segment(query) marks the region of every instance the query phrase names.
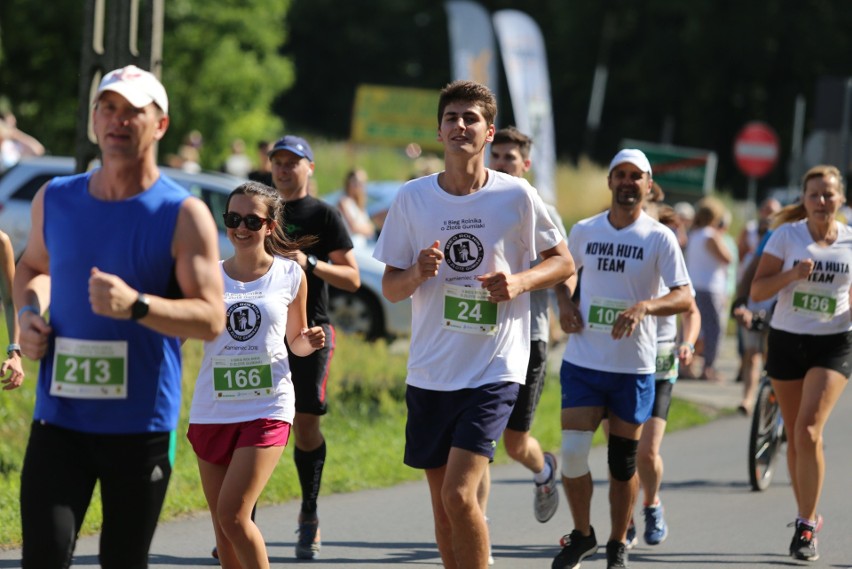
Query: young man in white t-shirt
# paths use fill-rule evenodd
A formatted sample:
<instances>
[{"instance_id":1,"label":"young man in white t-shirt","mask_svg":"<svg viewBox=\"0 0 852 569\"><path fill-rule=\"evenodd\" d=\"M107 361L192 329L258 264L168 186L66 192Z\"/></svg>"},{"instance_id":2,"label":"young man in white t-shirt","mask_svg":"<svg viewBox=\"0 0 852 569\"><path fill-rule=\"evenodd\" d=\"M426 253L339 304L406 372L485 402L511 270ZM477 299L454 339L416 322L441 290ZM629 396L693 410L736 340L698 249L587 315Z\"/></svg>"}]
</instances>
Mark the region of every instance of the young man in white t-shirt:
<instances>
[{"instance_id":1,"label":"young man in white t-shirt","mask_svg":"<svg viewBox=\"0 0 852 569\"><path fill-rule=\"evenodd\" d=\"M394 303L412 296L412 334L407 381L406 465L425 469L431 494L438 546L445 568L486 568L488 561L487 529L476 491L515 403L519 384L524 381L529 353L529 291L553 286L573 274L573 263L564 240L550 219L536 191L527 181L485 168L485 149L495 133L496 100L488 88L470 81L455 81L442 90L438 110L438 137L445 147L445 171L408 182L401 189L389 211L373 256L387 265L383 280L383 294ZM544 260L532 269L528 264L539 255Z\"/></svg>"},{"instance_id":2,"label":"young man in white t-shirt","mask_svg":"<svg viewBox=\"0 0 852 569\"><path fill-rule=\"evenodd\" d=\"M552 564L553 569L572 569L598 549L590 517L592 480L587 461L593 435L606 411L609 419L608 459L610 469L611 533L606 548L608 568L626 567L626 532L638 491L636 456L643 423L650 417L654 398L654 378L657 341L656 316L666 316L686 311L692 302L685 263L674 234L643 211L642 205L653 183L650 163L640 150L628 149L620 151L610 163L608 185L613 197L610 210L576 223L569 235L570 250L578 269L583 268L579 305L565 305L567 312L559 317L565 331L572 334L566 348L561 374L562 392L562 477L575 529L563 538L563 548ZM671 291L658 297L661 282Z\"/></svg>"}]
</instances>

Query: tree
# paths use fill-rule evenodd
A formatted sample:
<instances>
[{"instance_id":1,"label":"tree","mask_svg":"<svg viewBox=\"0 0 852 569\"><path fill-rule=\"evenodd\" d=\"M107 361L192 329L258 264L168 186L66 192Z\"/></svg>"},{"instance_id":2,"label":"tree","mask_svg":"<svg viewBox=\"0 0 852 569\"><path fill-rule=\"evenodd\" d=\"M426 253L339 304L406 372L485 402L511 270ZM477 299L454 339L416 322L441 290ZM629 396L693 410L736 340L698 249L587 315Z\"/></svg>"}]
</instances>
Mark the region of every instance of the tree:
<instances>
[{"instance_id":1,"label":"tree","mask_svg":"<svg viewBox=\"0 0 852 569\"><path fill-rule=\"evenodd\" d=\"M204 135L203 164L217 169L222 163L234 138L241 138L251 145L261 139L277 138L283 129L281 120L272 113L272 100L290 87L294 79L292 65L277 52L285 37L284 24L290 0L235 0L208 2L201 0L170 0L166 2L163 79L174 106L170 135L163 143L161 152L175 152L182 136L195 128Z\"/></svg>"},{"instance_id":2,"label":"tree","mask_svg":"<svg viewBox=\"0 0 852 569\"><path fill-rule=\"evenodd\" d=\"M161 156L176 150L187 131L197 129L204 134L206 145L203 156L206 165L213 167L220 165L233 138L241 137L249 143L278 134L282 129L280 119L271 112L272 100L293 83L291 63L277 52L285 38L284 24L290 0L169 0L165 3L163 80L170 97L171 128L161 145ZM32 0L3 0L0 4L0 104L11 108L17 115L22 129L40 139L51 153L73 155L78 74L82 32L83 2L54 2L49 9Z\"/></svg>"}]
</instances>

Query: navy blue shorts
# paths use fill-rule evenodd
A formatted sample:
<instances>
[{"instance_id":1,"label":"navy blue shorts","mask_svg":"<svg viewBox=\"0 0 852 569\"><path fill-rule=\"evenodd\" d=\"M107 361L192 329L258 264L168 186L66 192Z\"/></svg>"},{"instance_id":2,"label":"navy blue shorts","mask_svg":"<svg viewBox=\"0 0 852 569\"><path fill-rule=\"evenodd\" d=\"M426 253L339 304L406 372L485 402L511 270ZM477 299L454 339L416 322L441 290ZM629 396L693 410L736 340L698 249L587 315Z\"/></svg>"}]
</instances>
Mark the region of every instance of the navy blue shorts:
<instances>
[{"instance_id":1,"label":"navy blue shorts","mask_svg":"<svg viewBox=\"0 0 852 569\"><path fill-rule=\"evenodd\" d=\"M562 409L578 407L604 407L626 422L636 424L643 424L651 417L655 396L655 374L631 374L600 371L582 367L563 361L560 376L562 391Z\"/></svg>"},{"instance_id":2,"label":"navy blue shorts","mask_svg":"<svg viewBox=\"0 0 852 569\"><path fill-rule=\"evenodd\" d=\"M442 467L447 464L450 449L454 446L492 459L499 439L505 428L517 398L519 383L500 382L473 388L451 391L437 391L407 386L406 399L408 410L404 463L414 468L430 469Z\"/></svg>"}]
</instances>

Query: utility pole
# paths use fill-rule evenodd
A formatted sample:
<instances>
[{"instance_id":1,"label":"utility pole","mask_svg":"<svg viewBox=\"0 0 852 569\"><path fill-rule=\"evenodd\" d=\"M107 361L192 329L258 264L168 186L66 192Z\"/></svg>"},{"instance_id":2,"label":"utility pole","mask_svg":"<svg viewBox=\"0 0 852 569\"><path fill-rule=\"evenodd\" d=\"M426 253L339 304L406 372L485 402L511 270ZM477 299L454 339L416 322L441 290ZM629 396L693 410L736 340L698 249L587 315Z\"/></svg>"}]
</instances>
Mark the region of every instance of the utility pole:
<instances>
[{"instance_id":1,"label":"utility pole","mask_svg":"<svg viewBox=\"0 0 852 569\"><path fill-rule=\"evenodd\" d=\"M94 135L91 126L91 101L103 75L111 70L131 64L151 71L157 78L161 76L164 0L85 0L83 28L83 44L81 54L78 93L78 110L75 146L76 170L80 172L85 171L98 152Z\"/></svg>"}]
</instances>

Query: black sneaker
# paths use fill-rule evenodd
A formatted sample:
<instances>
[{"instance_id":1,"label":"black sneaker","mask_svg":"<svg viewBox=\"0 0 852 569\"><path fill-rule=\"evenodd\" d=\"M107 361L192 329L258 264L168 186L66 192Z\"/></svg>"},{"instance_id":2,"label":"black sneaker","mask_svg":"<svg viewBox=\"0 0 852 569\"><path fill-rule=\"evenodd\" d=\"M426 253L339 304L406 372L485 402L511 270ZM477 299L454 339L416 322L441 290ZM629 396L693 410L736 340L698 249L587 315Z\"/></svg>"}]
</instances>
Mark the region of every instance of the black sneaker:
<instances>
[{"instance_id":1,"label":"black sneaker","mask_svg":"<svg viewBox=\"0 0 852 569\"><path fill-rule=\"evenodd\" d=\"M551 569L575 569L579 567L582 560L594 554L597 550L597 543L593 527L589 529L591 532L589 536L585 536L578 530L574 530L569 534L562 537L559 544L563 547L561 552L555 557L552 563Z\"/></svg>"},{"instance_id":2,"label":"black sneaker","mask_svg":"<svg viewBox=\"0 0 852 569\"><path fill-rule=\"evenodd\" d=\"M628 557L626 544L624 542L616 540L610 540L606 545L607 569L627 568L627 561Z\"/></svg>"},{"instance_id":3,"label":"black sneaker","mask_svg":"<svg viewBox=\"0 0 852 569\"><path fill-rule=\"evenodd\" d=\"M819 515L816 526L812 526L806 523L799 521L794 522L795 526L795 530L793 538L790 545L790 556L797 560L814 561L819 559L819 554L817 550L817 542L816 533L822 528L822 517Z\"/></svg>"}]
</instances>

